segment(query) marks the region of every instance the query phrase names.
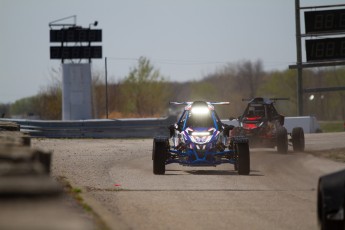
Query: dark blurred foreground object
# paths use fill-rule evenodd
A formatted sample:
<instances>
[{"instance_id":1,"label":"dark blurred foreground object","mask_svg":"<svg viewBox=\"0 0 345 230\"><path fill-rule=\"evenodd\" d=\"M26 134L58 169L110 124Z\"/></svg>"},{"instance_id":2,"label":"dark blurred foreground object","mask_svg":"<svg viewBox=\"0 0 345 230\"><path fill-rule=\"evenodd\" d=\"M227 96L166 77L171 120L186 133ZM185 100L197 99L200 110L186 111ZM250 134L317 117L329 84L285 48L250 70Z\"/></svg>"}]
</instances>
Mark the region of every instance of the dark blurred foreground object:
<instances>
[{"instance_id":1,"label":"dark blurred foreground object","mask_svg":"<svg viewBox=\"0 0 345 230\"><path fill-rule=\"evenodd\" d=\"M14 122L4 122L0 121L0 131L20 131L20 125Z\"/></svg>"},{"instance_id":2,"label":"dark blurred foreground object","mask_svg":"<svg viewBox=\"0 0 345 230\"><path fill-rule=\"evenodd\" d=\"M318 183L317 206L317 212L319 224L322 230L341 230L345 230L345 219L344 215L345 203L345 170L340 171L325 175L320 177Z\"/></svg>"},{"instance_id":3,"label":"dark blurred foreground object","mask_svg":"<svg viewBox=\"0 0 345 230\"><path fill-rule=\"evenodd\" d=\"M0 122L0 197L16 196L18 195L23 196L50 195L55 195L61 193L62 190L58 183L50 177L51 159L52 153L29 147L31 143L31 137L21 132L19 132L20 128L16 123L8 122Z\"/></svg>"},{"instance_id":4,"label":"dark blurred foreground object","mask_svg":"<svg viewBox=\"0 0 345 230\"><path fill-rule=\"evenodd\" d=\"M13 144L2 144L0 141L0 196L33 195L54 195L59 194L62 190L58 184L50 176L51 152L46 152L23 145L22 146Z\"/></svg>"},{"instance_id":5,"label":"dark blurred foreground object","mask_svg":"<svg viewBox=\"0 0 345 230\"><path fill-rule=\"evenodd\" d=\"M30 143L31 137L19 131L19 125L9 122L0 122L0 205L1 209L0 214L0 229L14 229L37 230L55 229L58 230L72 229L79 230L90 230L95 228L91 221L85 221L74 208L77 204L63 193L62 186L50 176L52 155L51 151L44 151L30 147Z\"/></svg>"}]
</instances>

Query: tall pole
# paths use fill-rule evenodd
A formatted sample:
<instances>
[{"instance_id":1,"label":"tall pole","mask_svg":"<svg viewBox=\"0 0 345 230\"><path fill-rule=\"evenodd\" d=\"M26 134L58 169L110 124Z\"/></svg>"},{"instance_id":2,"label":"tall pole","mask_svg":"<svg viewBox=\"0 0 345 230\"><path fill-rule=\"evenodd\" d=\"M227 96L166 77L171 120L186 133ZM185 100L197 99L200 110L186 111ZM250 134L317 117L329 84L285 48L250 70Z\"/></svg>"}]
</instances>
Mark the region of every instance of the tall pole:
<instances>
[{"instance_id":1,"label":"tall pole","mask_svg":"<svg viewBox=\"0 0 345 230\"><path fill-rule=\"evenodd\" d=\"M105 102L106 104L106 117L108 120L108 93L107 78L107 57L105 57L105 86L106 98L105 96L106 100Z\"/></svg>"},{"instance_id":2,"label":"tall pole","mask_svg":"<svg viewBox=\"0 0 345 230\"><path fill-rule=\"evenodd\" d=\"M295 8L296 28L296 37L297 57L297 89L298 109L298 114L299 116L303 116L303 88L302 69L302 56L301 41L301 37L300 18L300 2L299 0L295 0Z\"/></svg>"}]
</instances>

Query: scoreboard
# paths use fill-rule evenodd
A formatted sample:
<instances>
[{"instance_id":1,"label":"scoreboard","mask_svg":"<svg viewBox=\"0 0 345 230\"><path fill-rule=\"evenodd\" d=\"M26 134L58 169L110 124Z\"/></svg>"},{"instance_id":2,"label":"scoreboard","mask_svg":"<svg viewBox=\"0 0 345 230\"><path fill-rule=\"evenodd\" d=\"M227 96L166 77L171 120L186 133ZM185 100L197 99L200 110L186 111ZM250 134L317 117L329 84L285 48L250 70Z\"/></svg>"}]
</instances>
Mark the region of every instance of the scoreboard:
<instances>
[{"instance_id":1,"label":"scoreboard","mask_svg":"<svg viewBox=\"0 0 345 230\"><path fill-rule=\"evenodd\" d=\"M88 59L95 58L102 59L102 46L94 46L90 44L93 42L102 42L102 30L98 29L82 28L83 27L73 26L74 27L64 28L58 30L50 29L50 43L60 43L60 46L50 46L50 59L61 59L62 61L65 59ZM88 43L87 45L84 43Z\"/></svg>"},{"instance_id":2,"label":"scoreboard","mask_svg":"<svg viewBox=\"0 0 345 230\"><path fill-rule=\"evenodd\" d=\"M83 59L98 58L102 58L102 47L100 46L90 46L92 47L86 46L75 46L67 47L54 46L50 47L50 58L53 59Z\"/></svg>"},{"instance_id":3,"label":"scoreboard","mask_svg":"<svg viewBox=\"0 0 345 230\"><path fill-rule=\"evenodd\" d=\"M315 33L327 33L340 32L345 31L345 9L338 9L340 10L336 10L314 11L307 11L304 13L305 19L305 26L306 34Z\"/></svg>"},{"instance_id":4,"label":"scoreboard","mask_svg":"<svg viewBox=\"0 0 345 230\"><path fill-rule=\"evenodd\" d=\"M345 37L342 37L338 38L334 38L316 39L312 39L306 40L306 45L307 61L315 61L330 60L334 60L345 59Z\"/></svg>"},{"instance_id":5,"label":"scoreboard","mask_svg":"<svg viewBox=\"0 0 345 230\"><path fill-rule=\"evenodd\" d=\"M72 28L56 30L50 30L50 42L101 42L102 40L102 30L98 29L88 29L84 28L72 27Z\"/></svg>"},{"instance_id":6,"label":"scoreboard","mask_svg":"<svg viewBox=\"0 0 345 230\"><path fill-rule=\"evenodd\" d=\"M305 30L307 35L313 36L320 35L320 36L339 35L339 33L345 32L345 9L337 9L335 10L311 11L304 12L305 20ZM345 37L328 37L330 38L315 39L311 39L305 40L307 62L320 61L329 61L340 60L345 59Z\"/></svg>"}]
</instances>

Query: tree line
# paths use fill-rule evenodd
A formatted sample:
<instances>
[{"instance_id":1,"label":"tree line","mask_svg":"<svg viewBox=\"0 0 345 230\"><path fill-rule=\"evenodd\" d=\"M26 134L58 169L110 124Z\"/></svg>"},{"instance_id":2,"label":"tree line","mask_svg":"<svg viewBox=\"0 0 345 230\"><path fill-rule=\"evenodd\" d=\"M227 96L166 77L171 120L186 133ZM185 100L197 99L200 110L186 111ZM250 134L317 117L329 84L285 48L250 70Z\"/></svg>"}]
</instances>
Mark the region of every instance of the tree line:
<instances>
[{"instance_id":1,"label":"tree line","mask_svg":"<svg viewBox=\"0 0 345 230\"><path fill-rule=\"evenodd\" d=\"M243 61L236 63L229 63L208 74L198 81L178 82L169 81L160 71L153 66L148 58L140 57L136 66L133 66L121 82L108 84L108 118L133 117L154 117L167 116L170 110L168 101L193 101L197 100L216 101L230 101L230 105L216 107L221 118L236 117L242 113L246 105L241 99L257 97L283 97L290 99L287 101L279 101L275 104L279 112L287 116L297 116L297 83L296 70L272 71L264 71L261 60L253 61ZM62 92L59 71L52 71L53 80L49 85L41 90L37 95L21 99L12 104L0 104L0 111L3 116L36 116L42 119L60 120L62 116ZM305 115L314 115L320 120L345 120L345 91L332 91L334 92L311 93L303 95ZM342 67L303 69L303 88L311 88L345 86L345 68ZM106 118L106 101L104 75L100 72L94 72L93 77L92 89L93 99L93 110L94 118Z\"/></svg>"}]
</instances>

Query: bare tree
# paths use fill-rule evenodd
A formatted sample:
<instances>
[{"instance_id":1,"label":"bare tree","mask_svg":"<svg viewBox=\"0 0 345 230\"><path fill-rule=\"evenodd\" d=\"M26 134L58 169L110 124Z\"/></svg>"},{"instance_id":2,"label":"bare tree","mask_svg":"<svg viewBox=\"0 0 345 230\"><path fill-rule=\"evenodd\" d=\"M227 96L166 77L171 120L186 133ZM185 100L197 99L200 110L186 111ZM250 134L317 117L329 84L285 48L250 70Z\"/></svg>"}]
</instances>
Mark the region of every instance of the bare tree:
<instances>
[{"instance_id":1,"label":"bare tree","mask_svg":"<svg viewBox=\"0 0 345 230\"><path fill-rule=\"evenodd\" d=\"M237 66L237 72L238 82L240 89L241 89L248 93L247 97L251 98L255 97L257 93L257 89L259 88L263 78L264 74L262 63L260 60L259 60L254 63L253 63L249 61L245 61Z\"/></svg>"}]
</instances>

